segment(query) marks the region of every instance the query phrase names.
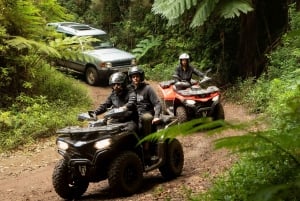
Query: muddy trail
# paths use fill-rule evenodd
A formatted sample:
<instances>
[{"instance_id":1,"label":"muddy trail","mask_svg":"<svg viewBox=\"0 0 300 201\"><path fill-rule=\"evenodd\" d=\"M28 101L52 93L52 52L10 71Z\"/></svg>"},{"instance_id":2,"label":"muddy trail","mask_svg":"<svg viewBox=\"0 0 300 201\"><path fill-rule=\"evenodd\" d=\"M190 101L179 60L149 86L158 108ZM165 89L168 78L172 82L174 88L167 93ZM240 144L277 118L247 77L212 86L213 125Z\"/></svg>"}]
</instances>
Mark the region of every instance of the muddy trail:
<instances>
[{"instance_id":1,"label":"muddy trail","mask_svg":"<svg viewBox=\"0 0 300 201\"><path fill-rule=\"evenodd\" d=\"M80 200L90 201L95 200L137 200L141 201L158 200L167 200L178 201L187 200L189 196L207 190L211 184L211 180L229 168L236 159L225 150L215 150L213 146L213 141L221 136L236 134L237 131L227 130L216 136L209 136L204 133L198 133L185 137L178 137L183 146L185 157L185 161L182 175L176 179L168 182L164 181L159 172L160 171L154 171L144 174L143 188L140 192L129 197L117 197L110 193L107 180L97 183L91 183L88 189ZM55 144L55 137L40 140L40 141L16 151L9 153L2 153L0 157L0 192L2 201L44 201L48 200L55 201L63 200L55 192L52 185L52 174L55 164L61 157L57 152ZM231 103L223 102L225 112L226 120L232 122L246 122L254 118L254 116L249 115L246 109L241 106ZM111 89L108 87L89 87L90 96L95 100L95 107L104 100ZM152 83L155 88L157 86Z\"/></svg>"}]
</instances>

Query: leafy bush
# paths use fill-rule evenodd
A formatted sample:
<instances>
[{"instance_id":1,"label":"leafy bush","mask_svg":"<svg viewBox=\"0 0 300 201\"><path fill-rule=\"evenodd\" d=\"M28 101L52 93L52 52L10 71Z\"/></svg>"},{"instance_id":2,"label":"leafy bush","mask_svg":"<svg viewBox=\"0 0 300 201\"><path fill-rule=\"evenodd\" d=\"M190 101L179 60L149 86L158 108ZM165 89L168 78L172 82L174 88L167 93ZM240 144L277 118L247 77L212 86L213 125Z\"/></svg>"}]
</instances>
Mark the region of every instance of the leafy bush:
<instances>
[{"instance_id":1,"label":"leafy bush","mask_svg":"<svg viewBox=\"0 0 300 201\"><path fill-rule=\"evenodd\" d=\"M269 55L269 63L268 70L265 75L257 79L250 79L240 84L237 88L237 96L241 96L241 102L246 103L251 106L253 111L264 112L263 118L256 121L262 121L265 125L263 130L254 130L249 126L248 131L243 136L233 136L217 140L216 147L226 147L232 149L241 153L239 162L225 175L221 177L216 181L211 189L205 194L200 195L193 200L241 200L245 201L250 200L262 201L277 200L300 200L300 168L299 146L300 142L300 81L299 58L298 49L300 45L300 36L288 33L283 40L283 45L279 47ZM292 21L291 27L299 27L292 24L294 23L299 24L300 20L299 13L297 13L296 22Z\"/></svg>"},{"instance_id":2,"label":"leafy bush","mask_svg":"<svg viewBox=\"0 0 300 201\"><path fill-rule=\"evenodd\" d=\"M174 69L175 71L176 64L173 64L167 65L163 63L161 64L157 64L155 68L151 68L150 66L146 65L141 65L141 66L144 70L145 71L145 75L146 79L151 80L159 81L172 79L172 75L174 74Z\"/></svg>"},{"instance_id":3,"label":"leafy bush","mask_svg":"<svg viewBox=\"0 0 300 201\"><path fill-rule=\"evenodd\" d=\"M28 85L31 92L27 94L23 93L18 96L10 108L0 110L0 151L4 151L8 149L13 149L21 145L29 143L39 138L47 137L53 135L56 129L69 125L74 125L78 123L76 119L78 113L82 111L86 111L92 102L87 95L87 92L83 85L73 79L67 77L47 65L41 66L40 67L38 72L35 72L35 82Z\"/></svg>"}]
</instances>

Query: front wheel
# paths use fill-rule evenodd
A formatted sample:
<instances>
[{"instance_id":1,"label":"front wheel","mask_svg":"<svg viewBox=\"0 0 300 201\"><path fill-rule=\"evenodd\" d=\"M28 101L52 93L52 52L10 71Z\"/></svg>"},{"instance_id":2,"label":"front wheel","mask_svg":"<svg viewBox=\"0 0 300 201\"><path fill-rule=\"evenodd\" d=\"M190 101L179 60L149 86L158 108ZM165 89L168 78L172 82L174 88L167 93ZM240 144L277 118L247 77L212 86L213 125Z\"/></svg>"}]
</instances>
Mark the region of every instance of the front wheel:
<instances>
[{"instance_id":1,"label":"front wheel","mask_svg":"<svg viewBox=\"0 0 300 201\"><path fill-rule=\"evenodd\" d=\"M73 178L69 171L68 165L66 159L62 159L57 162L57 163L54 169L54 171L52 177L52 182L55 190L57 194L61 197L65 199L71 199L78 198L83 194L84 194L88 187L89 183L89 182L83 179L77 179Z\"/></svg>"},{"instance_id":2,"label":"front wheel","mask_svg":"<svg viewBox=\"0 0 300 201\"><path fill-rule=\"evenodd\" d=\"M188 117L186 108L182 106L178 106L176 109L176 116L178 120L179 123L182 123L187 121L188 119Z\"/></svg>"},{"instance_id":3,"label":"front wheel","mask_svg":"<svg viewBox=\"0 0 300 201\"><path fill-rule=\"evenodd\" d=\"M180 142L176 139L174 139L169 142L168 141L166 152L166 160L163 166L159 167L159 170L164 178L168 180L171 179L175 178L181 175L183 167L184 161L184 156L183 149Z\"/></svg>"},{"instance_id":4,"label":"front wheel","mask_svg":"<svg viewBox=\"0 0 300 201\"><path fill-rule=\"evenodd\" d=\"M99 76L97 71L95 67L88 67L86 70L85 75L86 81L88 84L93 86L98 84L99 82Z\"/></svg>"},{"instance_id":5,"label":"front wheel","mask_svg":"<svg viewBox=\"0 0 300 201\"><path fill-rule=\"evenodd\" d=\"M142 184L143 176L143 168L142 163L140 159L136 153L129 151L127 151L118 156L112 163L109 169L108 174L108 178L109 184L113 192L123 195L130 195L135 193L138 191Z\"/></svg>"}]
</instances>

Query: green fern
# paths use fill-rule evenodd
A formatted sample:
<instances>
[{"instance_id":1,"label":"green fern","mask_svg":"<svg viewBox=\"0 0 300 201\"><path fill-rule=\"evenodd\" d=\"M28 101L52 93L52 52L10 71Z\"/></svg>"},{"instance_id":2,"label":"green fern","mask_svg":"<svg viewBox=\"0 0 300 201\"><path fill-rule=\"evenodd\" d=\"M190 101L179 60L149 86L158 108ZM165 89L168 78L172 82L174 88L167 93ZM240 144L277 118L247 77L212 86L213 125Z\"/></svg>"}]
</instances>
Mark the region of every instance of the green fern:
<instances>
[{"instance_id":1,"label":"green fern","mask_svg":"<svg viewBox=\"0 0 300 201\"><path fill-rule=\"evenodd\" d=\"M141 41L135 46L138 46L134 49L132 51L138 60L142 58L147 52L153 48L157 47L157 46L161 45L161 39L160 37L156 38L153 36L149 36L149 37Z\"/></svg>"},{"instance_id":2,"label":"green fern","mask_svg":"<svg viewBox=\"0 0 300 201\"><path fill-rule=\"evenodd\" d=\"M160 14L165 17L169 20L178 18L181 15L187 10L189 10L189 9L197 4L197 0L156 0L153 5L152 7L152 11L156 14Z\"/></svg>"},{"instance_id":3,"label":"green fern","mask_svg":"<svg viewBox=\"0 0 300 201\"><path fill-rule=\"evenodd\" d=\"M247 13L253 10L251 6L251 0L204 0L200 1L190 0L178 0L174 1L170 0L166 1L162 0L156 0L152 7L152 13L160 15L167 19L170 25L175 24L178 20L185 12L193 7L197 7L197 9L190 25L192 28L203 25L211 16L218 16L226 18L230 18L237 17L242 13Z\"/></svg>"},{"instance_id":4,"label":"green fern","mask_svg":"<svg viewBox=\"0 0 300 201\"><path fill-rule=\"evenodd\" d=\"M225 18L230 18L239 17L241 13L243 13L245 14L249 12L253 11L253 9L248 1L244 0L231 0L226 3L222 1L222 2L219 7L223 8L221 9L220 10L220 16L221 16Z\"/></svg>"},{"instance_id":5,"label":"green fern","mask_svg":"<svg viewBox=\"0 0 300 201\"><path fill-rule=\"evenodd\" d=\"M209 17L212 14L216 7L219 2L219 0L202 0L200 4L192 21L191 26L191 27L195 27L203 25L204 23Z\"/></svg>"},{"instance_id":6,"label":"green fern","mask_svg":"<svg viewBox=\"0 0 300 201\"><path fill-rule=\"evenodd\" d=\"M179 136L187 136L193 134L193 133L202 131L213 132L215 133L221 130L224 130L227 126L231 126L229 124L221 120L217 121L213 121L209 118L199 118L183 123L174 125L165 129L161 130L158 131L149 135L142 139L141 139L140 143L141 143L145 141L154 141L164 139L171 139L175 138Z\"/></svg>"},{"instance_id":7,"label":"green fern","mask_svg":"<svg viewBox=\"0 0 300 201\"><path fill-rule=\"evenodd\" d=\"M55 49L49 46L44 43L26 39L22 37L16 37L14 38L6 41L6 44L13 48L17 49L18 50L26 49L30 50L35 53L37 53L40 55L46 55L54 57L60 57L60 56L59 52Z\"/></svg>"}]
</instances>

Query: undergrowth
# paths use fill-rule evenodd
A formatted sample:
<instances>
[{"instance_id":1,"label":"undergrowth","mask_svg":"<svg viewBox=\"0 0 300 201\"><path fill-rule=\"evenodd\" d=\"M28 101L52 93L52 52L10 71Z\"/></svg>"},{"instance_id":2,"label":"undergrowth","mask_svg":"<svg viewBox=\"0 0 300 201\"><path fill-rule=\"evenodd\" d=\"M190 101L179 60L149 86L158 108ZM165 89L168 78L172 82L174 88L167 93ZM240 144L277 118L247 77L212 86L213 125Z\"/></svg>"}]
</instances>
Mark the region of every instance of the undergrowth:
<instances>
[{"instance_id":1,"label":"undergrowth","mask_svg":"<svg viewBox=\"0 0 300 201\"><path fill-rule=\"evenodd\" d=\"M221 200L232 201L240 200L247 201L268 201L272 200L285 201L300 200L300 158L299 154L300 136L300 73L299 67L300 49L300 36L294 32L299 33L299 28L294 24L299 24L300 20L300 15L296 14L293 18L291 27L298 29L292 30L282 39L283 45L269 55L269 60L268 71L258 79L250 78L248 80L242 81L231 90L227 92L227 98L236 102L247 105L252 112L261 113L263 118L255 120L261 122L269 122L268 128L252 130L252 127L241 127L245 130L245 134L241 136L233 136L216 140L216 147L219 148L225 147L239 153L240 159L229 171L225 173L213 182L213 186L206 193L200 194L191 199L205 201Z\"/></svg>"},{"instance_id":2,"label":"undergrowth","mask_svg":"<svg viewBox=\"0 0 300 201\"><path fill-rule=\"evenodd\" d=\"M92 102L88 97L86 89L79 81L69 78L47 65L45 65L38 68L39 72L35 74L35 80L34 84L28 86L29 88L27 93L21 93L10 107L5 109L0 109L0 152L17 148L19 146L30 143L34 143L35 139L47 137L55 134L56 129L69 125L73 125L77 124L77 114L82 111L86 111Z\"/></svg>"}]
</instances>

